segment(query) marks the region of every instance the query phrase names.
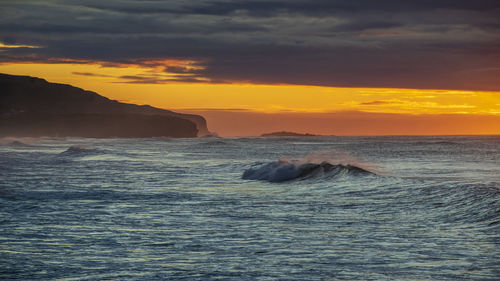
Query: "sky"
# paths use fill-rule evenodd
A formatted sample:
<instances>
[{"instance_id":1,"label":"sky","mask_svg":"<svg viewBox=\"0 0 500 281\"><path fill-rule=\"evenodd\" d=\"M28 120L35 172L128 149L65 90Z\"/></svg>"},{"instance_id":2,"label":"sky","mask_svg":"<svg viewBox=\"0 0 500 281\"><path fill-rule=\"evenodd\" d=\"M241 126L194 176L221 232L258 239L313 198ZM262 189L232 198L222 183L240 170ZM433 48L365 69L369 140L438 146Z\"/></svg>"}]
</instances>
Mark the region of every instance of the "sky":
<instances>
[{"instance_id":1,"label":"sky","mask_svg":"<svg viewBox=\"0 0 500 281\"><path fill-rule=\"evenodd\" d=\"M158 0L0 0L0 73L41 77L51 82L71 84L123 102L146 104L182 112L201 114L208 120L209 129L223 136L244 136L284 130L329 135L365 135L500 134L500 2L496 0L427 0L411 1L389 0L316 0L265 0L221 0L162 1Z\"/></svg>"}]
</instances>

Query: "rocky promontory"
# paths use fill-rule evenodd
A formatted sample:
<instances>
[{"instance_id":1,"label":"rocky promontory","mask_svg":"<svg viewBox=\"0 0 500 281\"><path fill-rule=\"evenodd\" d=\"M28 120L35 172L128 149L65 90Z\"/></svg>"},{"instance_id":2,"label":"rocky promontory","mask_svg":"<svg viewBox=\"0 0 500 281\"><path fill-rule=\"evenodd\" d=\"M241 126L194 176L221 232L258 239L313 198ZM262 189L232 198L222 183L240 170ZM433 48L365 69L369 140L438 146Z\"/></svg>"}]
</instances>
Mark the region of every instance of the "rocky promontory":
<instances>
[{"instance_id":1,"label":"rocky promontory","mask_svg":"<svg viewBox=\"0 0 500 281\"><path fill-rule=\"evenodd\" d=\"M310 137L319 136L317 135L307 133L305 134L293 132L283 131L279 131L281 132L275 132L263 134L262 133L261 137Z\"/></svg>"},{"instance_id":2,"label":"rocky promontory","mask_svg":"<svg viewBox=\"0 0 500 281\"><path fill-rule=\"evenodd\" d=\"M72 137L95 137L99 138L116 137L195 137L209 133L205 120L201 115L183 114L146 105L129 104L111 100L96 93L64 84L50 83L43 79L26 76L19 76L0 74L0 136L26 136L35 137L39 136Z\"/></svg>"}]
</instances>

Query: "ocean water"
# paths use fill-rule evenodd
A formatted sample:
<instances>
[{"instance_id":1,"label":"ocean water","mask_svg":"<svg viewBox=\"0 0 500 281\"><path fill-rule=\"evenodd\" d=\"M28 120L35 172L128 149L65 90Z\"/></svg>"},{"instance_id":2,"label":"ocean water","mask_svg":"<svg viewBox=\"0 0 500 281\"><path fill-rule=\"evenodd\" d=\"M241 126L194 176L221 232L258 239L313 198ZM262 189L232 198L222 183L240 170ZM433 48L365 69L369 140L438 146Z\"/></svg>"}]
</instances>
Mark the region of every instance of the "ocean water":
<instances>
[{"instance_id":1,"label":"ocean water","mask_svg":"<svg viewBox=\"0 0 500 281\"><path fill-rule=\"evenodd\" d=\"M500 280L500 136L458 136L454 137L318 137L296 138L102 139L0 139L0 280L39 280Z\"/></svg>"}]
</instances>

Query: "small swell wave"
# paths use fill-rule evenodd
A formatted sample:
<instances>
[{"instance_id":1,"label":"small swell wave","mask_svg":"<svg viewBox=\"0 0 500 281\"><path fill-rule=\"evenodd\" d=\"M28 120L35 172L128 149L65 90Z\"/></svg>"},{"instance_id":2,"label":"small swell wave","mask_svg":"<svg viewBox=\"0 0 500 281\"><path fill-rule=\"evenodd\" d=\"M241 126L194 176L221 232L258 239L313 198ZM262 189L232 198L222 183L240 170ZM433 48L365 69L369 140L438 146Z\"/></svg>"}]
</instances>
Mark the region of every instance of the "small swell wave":
<instances>
[{"instance_id":1,"label":"small swell wave","mask_svg":"<svg viewBox=\"0 0 500 281\"><path fill-rule=\"evenodd\" d=\"M458 142L446 141L418 141L420 142L415 142L416 145L423 145L421 146L428 145L446 145L444 146L451 145L456 145L460 144Z\"/></svg>"},{"instance_id":2,"label":"small swell wave","mask_svg":"<svg viewBox=\"0 0 500 281\"><path fill-rule=\"evenodd\" d=\"M281 182L297 180L317 179L351 175L351 176L368 175L373 175L374 173L359 167L347 164L332 164L325 161L318 164L314 163L301 163L298 161L292 161L278 160L280 161L273 162L257 167L246 170L243 174L242 178L248 180L257 180L273 182Z\"/></svg>"},{"instance_id":3,"label":"small swell wave","mask_svg":"<svg viewBox=\"0 0 500 281\"><path fill-rule=\"evenodd\" d=\"M20 141L14 140L16 141L12 141L7 144L9 146L18 147L22 147L31 146L28 144L24 143Z\"/></svg>"},{"instance_id":4,"label":"small swell wave","mask_svg":"<svg viewBox=\"0 0 500 281\"><path fill-rule=\"evenodd\" d=\"M226 145L227 143L221 140L212 140L214 141L210 141L202 143L200 144L203 146L215 146Z\"/></svg>"},{"instance_id":5,"label":"small swell wave","mask_svg":"<svg viewBox=\"0 0 500 281\"><path fill-rule=\"evenodd\" d=\"M96 149L89 148L84 146L76 145L72 146L70 146L67 150L59 154L59 155L64 156L78 156L83 155L94 154L98 152L98 150Z\"/></svg>"},{"instance_id":6,"label":"small swell wave","mask_svg":"<svg viewBox=\"0 0 500 281\"><path fill-rule=\"evenodd\" d=\"M8 137L6 138L1 138L0 141L0 145L4 146L17 147L29 147L32 145L29 143L33 142L33 139L31 138L14 138Z\"/></svg>"}]
</instances>

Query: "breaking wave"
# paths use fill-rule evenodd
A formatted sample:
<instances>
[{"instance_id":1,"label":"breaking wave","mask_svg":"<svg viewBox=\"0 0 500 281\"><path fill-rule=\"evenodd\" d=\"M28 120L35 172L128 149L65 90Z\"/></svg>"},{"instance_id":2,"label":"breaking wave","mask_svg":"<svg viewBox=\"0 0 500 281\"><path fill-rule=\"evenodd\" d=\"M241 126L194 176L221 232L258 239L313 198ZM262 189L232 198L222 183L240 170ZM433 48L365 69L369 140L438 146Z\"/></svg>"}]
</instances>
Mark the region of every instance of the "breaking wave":
<instances>
[{"instance_id":1,"label":"breaking wave","mask_svg":"<svg viewBox=\"0 0 500 281\"><path fill-rule=\"evenodd\" d=\"M298 161L292 161L281 160L269 163L256 167L248 169L244 172L242 178L249 180L257 180L273 182L282 182L296 180L302 180L324 178L330 178L340 176L353 175L351 176L366 175L373 175L374 173L359 167L347 164L332 164L326 161L324 161L318 164L314 163L302 163Z\"/></svg>"}]
</instances>

